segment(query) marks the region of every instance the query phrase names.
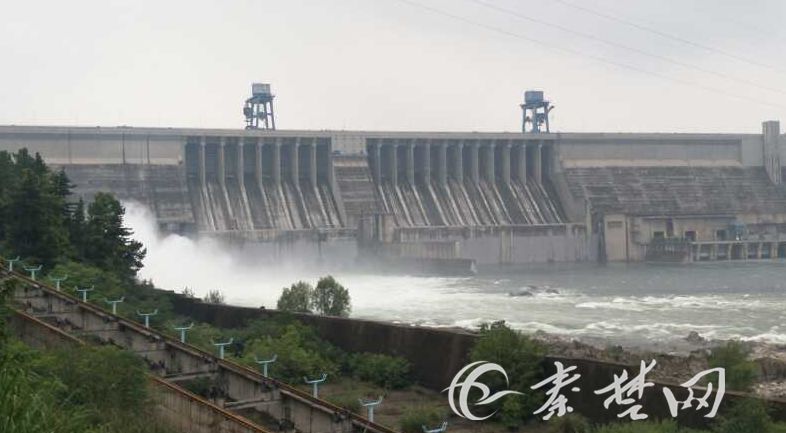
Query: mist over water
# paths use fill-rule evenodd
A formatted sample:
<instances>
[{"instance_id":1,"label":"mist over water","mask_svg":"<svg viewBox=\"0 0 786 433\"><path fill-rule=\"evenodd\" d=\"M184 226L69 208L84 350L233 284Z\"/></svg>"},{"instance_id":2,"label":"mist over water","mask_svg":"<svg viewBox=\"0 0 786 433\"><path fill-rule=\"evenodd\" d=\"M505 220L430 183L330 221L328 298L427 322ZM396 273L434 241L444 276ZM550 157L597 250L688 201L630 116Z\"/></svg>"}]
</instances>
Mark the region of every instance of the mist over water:
<instances>
[{"instance_id":1,"label":"mist over water","mask_svg":"<svg viewBox=\"0 0 786 433\"><path fill-rule=\"evenodd\" d=\"M320 276L332 274L351 291L354 317L443 327L456 326L473 328L486 321L505 320L516 328L530 332L542 331L589 340L600 338L622 345L662 344L678 341L694 331L709 339L739 338L786 344L786 261L697 264L689 266L636 264L599 266L594 264L571 264L481 268L477 276L454 278L375 274L352 266L356 253L352 244L328 246L321 261L298 253L274 252L275 260L271 259L271 248L253 244L230 246L208 239L193 240L179 235L161 235L149 210L139 204L127 203L126 223L149 250L139 277L152 280L158 287L180 291L189 286L199 297L214 289L222 291L230 304L273 307L283 287L299 280L315 283ZM532 296L509 296L526 290ZM309 246L309 255L317 247Z\"/></svg>"}]
</instances>

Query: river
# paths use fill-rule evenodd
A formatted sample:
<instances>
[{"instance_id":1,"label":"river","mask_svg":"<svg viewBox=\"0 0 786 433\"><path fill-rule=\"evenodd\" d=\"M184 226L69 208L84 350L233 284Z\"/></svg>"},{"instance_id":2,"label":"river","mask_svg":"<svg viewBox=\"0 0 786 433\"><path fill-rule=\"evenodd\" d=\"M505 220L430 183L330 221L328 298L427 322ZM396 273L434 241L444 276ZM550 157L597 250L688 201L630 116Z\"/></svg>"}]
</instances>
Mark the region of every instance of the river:
<instances>
[{"instance_id":1,"label":"river","mask_svg":"<svg viewBox=\"0 0 786 433\"><path fill-rule=\"evenodd\" d=\"M709 340L735 338L786 344L786 261L737 262L685 265L614 264L559 264L480 268L477 275L470 277L437 277L376 274L344 266L334 269L322 269L293 261L268 266L249 260L247 249L234 251L214 242L158 233L148 210L128 203L127 223L149 250L140 277L152 280L158 287L180 291L187 286L201 296L211 289L220 289L231 304L273 307L282 288L300 279L314 283L319 276L330 272L349 289L352 299L352 317L443 327L476 327L485 321L506 320L512 327L528 332L541 331L588 341L597 340L628 346L640 346L644 344L667 345L681 340L693 330Z\"/></svg>"}]
</instances>

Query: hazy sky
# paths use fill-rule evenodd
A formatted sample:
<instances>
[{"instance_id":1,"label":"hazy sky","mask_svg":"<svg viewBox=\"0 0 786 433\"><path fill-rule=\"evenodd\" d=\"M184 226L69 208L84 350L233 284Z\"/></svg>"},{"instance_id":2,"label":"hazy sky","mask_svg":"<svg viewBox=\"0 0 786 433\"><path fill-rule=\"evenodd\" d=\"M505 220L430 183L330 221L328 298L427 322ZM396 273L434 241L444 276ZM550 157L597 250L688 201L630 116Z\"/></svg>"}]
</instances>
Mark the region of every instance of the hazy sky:
<instances>
[{"instance_id":1,"label":"hazy sky","mask_svg":"<svg viewBox=\"0 0 786 433\"><path fill-rule=\"evenodd\" d=\"M457 0L105 1L29 1L4 3L0 8L0 124L121 125L142 126L243 127L241 108L253 80L272 83L279 129L519 130L521 93L528 88L542 89L557 107L553 113L554 131L715 131L758 132L762 120L786 118L786 3L782 0L563 0L598 13L611 15L657 30L671 39L571 7L558 0L482 0L503 11L488 8L473 0ZM564 30L538 24L515 15L553 24ZM442 11L434 13L411 2Z\"/></svg>"}]
</instances>

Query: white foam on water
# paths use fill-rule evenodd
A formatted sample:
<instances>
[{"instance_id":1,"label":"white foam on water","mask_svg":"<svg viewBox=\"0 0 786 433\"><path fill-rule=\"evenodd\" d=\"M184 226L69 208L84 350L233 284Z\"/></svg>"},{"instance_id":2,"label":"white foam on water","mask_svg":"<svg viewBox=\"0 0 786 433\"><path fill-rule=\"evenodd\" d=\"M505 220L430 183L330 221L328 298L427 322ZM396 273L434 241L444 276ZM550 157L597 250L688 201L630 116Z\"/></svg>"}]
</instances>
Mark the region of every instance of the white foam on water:
<instances>
[{"instance_id":1,"label":"white foam on water","mask_svg":"<svg viewBox=\"0 0 786 433\"><path fill-rule=\"evenodd\" d=\"M515 328L528 332L543 331L564 336L653 341L681 339L693 330L708 338L738 338L755 341L768 341L786 344L786 334L776 327L786 318L786 299L780 290L739 293L710 289L704 280L704 289L695 293L658 294L658 279L647 275L647 269L635 271L651 280L643 283L630 274L616 280L613 267L599 270L610 274L608 281L593 279L598 269L583 270L578 266L567 271L571 278L558 280L559 270L535 275L459 277L455 278L394 275L377 275L344 269L332 273L352 293L353 317L393 321L424 326L477 328L484 322L505 320ZM127 203L126 223L148 250L140 277L151 280L159 287L179 291L188 286L200 297L217 288L225 294L229 303L257 307L261 305L273 308L282 288L302 279L313 284L325 272L292 259L276 264L255 264L248 252L207 239L194 240L183 236L160 233L150 212L141 205ZM773 281L780 281L780 270L767 268L758 272ZM531 296L512 296L508 293L530 288ZM546 293L549 287L555 288L559 293Z\"/></svg>"},{"instance_id":2,"label":"white foam on water","mask_svg":"<svg viewBox=\"0 0 786 433\"><path fill-rule=\"evenodd\" d=\"M606 309L617 310L632 311L636 312L645 310L645 306L631 299L619 298L615 298L610 301L592 301L582 302L575 305L576 308L595 309Z\"/></svg>"}]
</instances>

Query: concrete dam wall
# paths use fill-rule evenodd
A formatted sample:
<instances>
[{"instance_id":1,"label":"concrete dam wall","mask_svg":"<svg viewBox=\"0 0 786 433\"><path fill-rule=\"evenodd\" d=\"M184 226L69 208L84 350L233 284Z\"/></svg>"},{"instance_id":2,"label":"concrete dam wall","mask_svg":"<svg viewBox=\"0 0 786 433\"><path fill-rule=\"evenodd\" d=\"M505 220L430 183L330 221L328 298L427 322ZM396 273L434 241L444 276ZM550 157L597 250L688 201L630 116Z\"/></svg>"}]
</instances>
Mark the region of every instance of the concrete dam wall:
<instances>
[{"instance_id":1,"label":"concrete dam wall","mask_svg":"<svg viewBox=\"0 0 786 433\"><path fill-rule=\"evenodd\" d=\"M140 201L153 211L161 227L169 231L230 239L285 242L354 239L381 255L440 260L466 259L484 263L508 263L593 260L604 255L604 243L635 242L623 259L638 259L651 238L666 229L642 233L640 222L623 223L633 231L615 241L598 227L607 215L651 218L661 218L666 226L671 218L707 219L776 224L786 222L786 206L780 160L786 157L786 147L777 122L764 122L762 134L682 134L378 132L358 131L283 131L216 129L44 127L0 126L0 150L17 150L23 147L41 154L49 164L64 168L76 186L76 193L88 199L98 191L112 192L122 200ZM688 227L684 233L719 233L724 227Z\"/></svg>"},{"instance_id":2,"label":"concrete dam wall","mask_svg":"<svg viewBox=\"0 0 786 433\"><path fill-rule=\"evenodd\" d=\"M23 147L42 154L48 163L63 167L72 176L79 194L89 196L102 189L113 192L123 199L134 199L150 206L163 224L180 224L205 233L239 232L253 235L270 231L294 231L316 229L356 229L360 217L378 213L392 214L398 227L491 226L563 223L564 219L558 200L549 183L553 162L553 140L523 140L521 134L422 134L370 133L366 134L299 131L262 131L106 128L0 127L0 149L17 150Z\"/></svg>"},{"instance_id":3,"label":"concrete dam wall","mask_svg":"<svg viewBox=\"0 0 786 433\"><path fill-rule=\"evenodd\" d=\"M426 226L488 226L542 224L557 224L563 222L557 198L548 188L549 164L552 147L537 143L528 143L524 140L443 140L421 139L369 139L367 147L370 165L383 209L394 216L396 224L401 227Z\"/></svg>"},{"instance_id":4,"label":"concrete dam wall","mask_svg":"<svg viewBox=\"0 0 786 433\"><path fill-rule=\"evenodd\" d=\"M347 164L348 158L333 153L331 137L187 137L185 147L185 167L187 186L197 228L201 232L217 232L238 231L248 233L269 229L282 230L353 228L365 212L391 214L397 227L472 226L493 226L517 224L557 224L563 222L558 203L543 180L548 179L549 171L541 169L547 151L539 144L525 144L523 140L456 140L449 142L421 139L367 139L365 158L355 159L353 164ZM363 196L359 208L346 209L345 202L358 204L358 195Z\"/></svg>"},{"instance_id":5,"label":"concrete dam wall","mask_svg":"<svg viewBox=\"0 0 786 433\"><path fill-rule=\"evenodd\" d=\"M335 196L335 187L330 138L309 138L265 138L249 139L233 137L188 137L185 146L185 168L188 190L198 230L202 232L240 231L245 232L268 229L291 230L344 226Z\"/></svg>"}]
</instances>

